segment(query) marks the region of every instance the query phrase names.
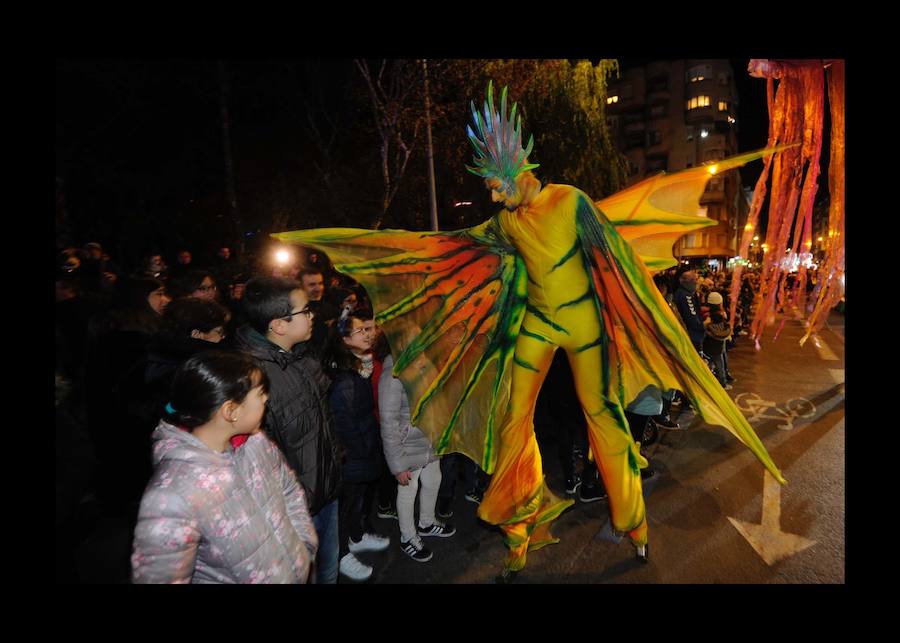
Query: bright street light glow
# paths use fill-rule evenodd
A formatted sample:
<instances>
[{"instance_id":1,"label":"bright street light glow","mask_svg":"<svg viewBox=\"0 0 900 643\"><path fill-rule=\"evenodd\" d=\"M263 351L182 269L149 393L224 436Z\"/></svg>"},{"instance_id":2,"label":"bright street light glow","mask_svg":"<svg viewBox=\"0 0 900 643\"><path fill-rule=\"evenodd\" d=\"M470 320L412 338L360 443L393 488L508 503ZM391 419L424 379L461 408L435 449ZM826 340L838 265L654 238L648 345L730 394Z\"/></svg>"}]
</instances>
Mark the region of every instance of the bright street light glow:
<instances>
[{"instance_id":1,"label":"bright street light glow","mask_svg":"<svg viewBox=\"0 0 900 643\"><path fill-rule=\"evenodd\" d=\"M278 250L275 255L276 262L280 264L287 264L290 259L290 254L285 250Z\"/></svg>"}]
</instances>

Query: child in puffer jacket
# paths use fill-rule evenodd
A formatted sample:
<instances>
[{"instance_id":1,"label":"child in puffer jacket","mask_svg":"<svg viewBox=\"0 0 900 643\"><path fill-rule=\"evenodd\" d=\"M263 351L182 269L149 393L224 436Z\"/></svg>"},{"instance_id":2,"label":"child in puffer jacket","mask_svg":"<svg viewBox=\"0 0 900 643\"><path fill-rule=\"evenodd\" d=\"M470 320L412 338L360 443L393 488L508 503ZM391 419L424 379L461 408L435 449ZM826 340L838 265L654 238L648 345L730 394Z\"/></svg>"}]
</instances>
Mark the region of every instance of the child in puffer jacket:
<instances>
[{"instance_id":1,"label":"child in puffer jacket","mask_svg":"<svg viewBox=\"0 0 900 643\"><path fill-rule=\"evenodd\" d=\"M308 511L304 491L279 450L259 429L268 395L268 378L255 359L245 354L208 351L191 358L176 372L166 413L153 433L153 457L155 470L142 498L131 559L133 583L306 583L319 545ZM234 435L250 433L248 441L236 451L228 442Z\"/></svg>"}]
</instances>

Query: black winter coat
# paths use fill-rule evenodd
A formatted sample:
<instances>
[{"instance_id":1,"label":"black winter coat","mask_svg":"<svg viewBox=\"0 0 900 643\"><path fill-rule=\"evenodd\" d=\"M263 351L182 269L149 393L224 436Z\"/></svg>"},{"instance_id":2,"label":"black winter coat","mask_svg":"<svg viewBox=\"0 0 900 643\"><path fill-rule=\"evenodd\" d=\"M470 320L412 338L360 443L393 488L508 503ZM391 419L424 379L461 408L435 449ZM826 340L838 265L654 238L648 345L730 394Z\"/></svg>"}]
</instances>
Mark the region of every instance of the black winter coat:
<instances>
[{"instance_id":1,"label":"black winter coat","mask_svg":"<svg viewBox=\"0 0 900 643\"><path fill-rule=\"evenodd\" d=\"M679 314L685 326L691 341L698 350L702 347L705 331L703 321L700 315L699 302L695 294L680 286L675 292L673 298Z\"/></svg>"},{"instance_id":2,"label":"black winter coat","mask_svg":"<svg viewBox=\"0 0 900 643\"><path fill-rule=\"evenodd\" d=\"M342 477L346 482L361 483L373 481L382 474L382 448L379 428L374 412L373 392L370 380L362 377L355 371L339 370L335 375L329 398L337 432L343 450Z\"/></svg>"},{"instance_id":3,"label":"black winter coat","mask_svg":"<svg viewBox=\"0 0 900 643\"><path fill-rule=\"evenodd\" d=\"M220 344L190 337L180 338L170 338L159 334L150 341L146 358L139 362L123 380L124 391L138 391L138 395L129 394L125 396L131 402L136 401L140 404L132 408L133 413L140 418L141 434L147 436L149 446L149 438L161 418L166 404L170 401L171 385L177 370L182 364L195 355L212 350L223 350Z\"/></svg>"},{"instance_id":4,"label":"black winter coat","mask_svg":"<svg viewBox=\"0 0 900 643\"><path fill-rule=\"evenodd\" d=\"M314 515L339 496L341 479L340 463L328 400L329 381L322 371L318 361L308 354L306 343L297 344L291 352L284 351L248 326L244 326L237 332L237 343L240 349L259 359L270 383L263 429L279 447L305 489L310 515Z\"/></svg>"}]
</instances>

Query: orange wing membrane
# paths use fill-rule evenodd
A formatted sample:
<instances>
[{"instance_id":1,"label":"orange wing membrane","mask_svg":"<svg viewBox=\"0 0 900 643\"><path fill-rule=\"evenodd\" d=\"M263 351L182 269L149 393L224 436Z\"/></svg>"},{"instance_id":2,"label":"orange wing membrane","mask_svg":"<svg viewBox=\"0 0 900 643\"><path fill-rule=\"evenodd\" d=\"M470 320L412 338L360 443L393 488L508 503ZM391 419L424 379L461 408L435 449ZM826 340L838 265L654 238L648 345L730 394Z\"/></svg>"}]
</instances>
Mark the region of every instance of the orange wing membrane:
<instances>
[{"instance_id":1,"label":"orange wing membrane","mask_svg":"<svg viewBox=\"0 0 900 643\"><path fill-rule=\"evenodd\" d=\"M376 321L383 327L395 357L394 373L403 381L412 404L411 420L429 436L438 453L463 452L490 473L496 457L496 432L508 404L510 364L525 308L527 276L521 259L493 220L476 227L454 232L410 232L395 230L323 229L275 234L279 239L320 248L332 258L338 271L353 277L365 287L375 307Z\"/></svg>"}]
</instances>

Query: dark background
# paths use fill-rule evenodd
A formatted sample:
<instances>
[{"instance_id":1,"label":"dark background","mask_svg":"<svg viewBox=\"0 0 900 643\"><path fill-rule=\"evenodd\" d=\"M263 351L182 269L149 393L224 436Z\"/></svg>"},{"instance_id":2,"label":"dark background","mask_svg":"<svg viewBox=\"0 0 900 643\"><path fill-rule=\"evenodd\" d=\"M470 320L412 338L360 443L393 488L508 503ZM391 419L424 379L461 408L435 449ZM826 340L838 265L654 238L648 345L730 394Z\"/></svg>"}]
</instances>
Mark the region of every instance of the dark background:
<instances>
[{"instance_id":1,"label":"dark background","mask_svg":"<svg viewBox=\"0 0 900 643\"><path fill-rule=\"evenodd\" d=\"M56 64L57 246L76 245L98 240L115 258L132 267L149 252L162 252L168 261L184 245L195 253L195 262L207 262L221 244L236 245L239 240L229 217L220 101L222 89L216 59L59 59ZM346 224L367 226L365 212L371 210L378 196L377 144L360 77L351 60L248 60L227 60L227 100L237 199L243 223L243 238L250 252L264 244L276 213L303 205L300 224L307 227L334 225L327 213L332 201L358 199L360 218ZM748 59L731 59L739 92L738 135L740 152L764 147L767 139L766 80L751 78L746 72ZM310 124L318 118L318 128L331 120L339 124L341 159L331 159L337 173L354 176L355 185L335 184L330 191L310 180L313 164L323 162ZM744 185L753 186L761 170L761 162L741 169ZM464 186L471 191L461 198L484 199L478 180ZM650 60L621 59L623 68ZM467 146L461 117L459 145ZM822 166L827 165L827 141Z\"/></svg>"}]
</instances>

